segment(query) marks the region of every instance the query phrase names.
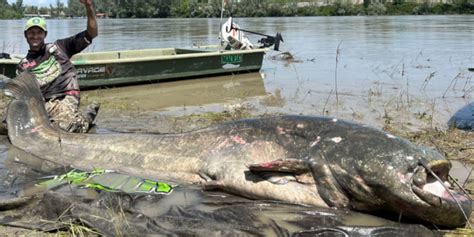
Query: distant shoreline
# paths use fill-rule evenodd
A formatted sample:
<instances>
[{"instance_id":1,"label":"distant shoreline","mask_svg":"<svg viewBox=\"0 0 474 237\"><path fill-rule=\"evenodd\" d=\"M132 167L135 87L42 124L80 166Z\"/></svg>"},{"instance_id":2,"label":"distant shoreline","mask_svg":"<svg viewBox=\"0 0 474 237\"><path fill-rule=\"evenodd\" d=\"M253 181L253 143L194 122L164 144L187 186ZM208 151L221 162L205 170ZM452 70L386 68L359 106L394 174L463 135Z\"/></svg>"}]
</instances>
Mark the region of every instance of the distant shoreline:
<instances>
[{"instance_id":1,"label":"distant shoreline","mask_svg":"<svg viewBox=\"0 0 474 237\"><path fill-rule=\"evenodd\" d=\"M418 3L401 0L394 0L394 2L380 3L368 3L369 1L359 4L348 1L329 1L333 4L322 3L317 1L306 2L298 1L282 1L288 3L278 4L271 0L254 2L254 1L243 1L224 7L224 16L243 17L282 17L305 16L344 16L419 15L447 15L474 14L474 4L468 0L459 0L452 4L442 3ZM166 4L149 3L143 4L139 1L128 4L116 5L114 0L94 1L97 16L101 18L213 18L220 17L222 10L219 1L207 4L185 1ZM46 7L24 6L18 6L14 3L1 6L0 11L0 19L19 19L36 15L42 15L51 18L75 18L85 16L84 7L78 2L73 4L74 0L69 6L59 3L55 6Z\"/></svg>"}]
</instances>

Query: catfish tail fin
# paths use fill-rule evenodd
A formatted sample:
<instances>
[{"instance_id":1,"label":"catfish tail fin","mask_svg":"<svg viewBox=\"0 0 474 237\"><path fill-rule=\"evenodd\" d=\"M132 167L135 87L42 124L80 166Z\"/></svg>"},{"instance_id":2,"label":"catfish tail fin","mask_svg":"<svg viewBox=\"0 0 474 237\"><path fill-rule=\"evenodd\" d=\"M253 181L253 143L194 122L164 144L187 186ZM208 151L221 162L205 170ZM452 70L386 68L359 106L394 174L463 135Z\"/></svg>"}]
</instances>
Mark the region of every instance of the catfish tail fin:
<instances>
[{"instance_id":1,"label":"catfish tail fin","mask_svg":"<svg viewBox=\"0 0 474 237\"><path fill-rule=\"evenodd\" d=\"M12 79L7 81L5 87L5 95L13 97L12 101L9 103L6 117L9 136L12 144L16 146L15 142L19 142L21 141L26 145L29 139L34 139L34 134L43 129L51 129L52 127L44 105L44 101L38 84L33 73L25 72Z\"/></svg>"},{"instance_id":2,"label":"catfish tail fin","mask_svg":"<svg viewBox=\"0 0 474 237\"><path fill-rule=\"evenodd\" d=\"M42 100L42 96L37 81L36 83L35 75L31 73L27 72L23 72L14 79L11 79L6 82L5 89L5 95L12 97L18 100L22 100L29 99L33 97Z\"/></svg>"}]
</instances>

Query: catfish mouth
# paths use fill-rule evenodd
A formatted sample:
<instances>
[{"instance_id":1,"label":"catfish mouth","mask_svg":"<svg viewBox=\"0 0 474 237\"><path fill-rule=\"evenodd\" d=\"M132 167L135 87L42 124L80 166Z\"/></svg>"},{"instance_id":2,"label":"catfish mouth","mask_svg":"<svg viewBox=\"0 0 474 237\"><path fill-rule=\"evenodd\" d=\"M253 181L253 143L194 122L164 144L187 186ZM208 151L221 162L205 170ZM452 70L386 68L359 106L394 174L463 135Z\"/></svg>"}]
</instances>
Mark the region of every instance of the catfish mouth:
<instances>
[{"instance_id":1,"label":"catfish mouth","mask_svg":"<svg viewBox=\"0 0 474 237\"><path fill-rule=\"evenodd\" d=\"M420 162L418 167L415 169L415 173L413 177L412 188L413 192L423 201L441 212L447 211L461 213L467 218L471 211L471 200L467 195L459 193L452 189L452 186L448 180L449 172L451 166L448 160L437 160L426 164Z\"/></svg>"}]
</instances>

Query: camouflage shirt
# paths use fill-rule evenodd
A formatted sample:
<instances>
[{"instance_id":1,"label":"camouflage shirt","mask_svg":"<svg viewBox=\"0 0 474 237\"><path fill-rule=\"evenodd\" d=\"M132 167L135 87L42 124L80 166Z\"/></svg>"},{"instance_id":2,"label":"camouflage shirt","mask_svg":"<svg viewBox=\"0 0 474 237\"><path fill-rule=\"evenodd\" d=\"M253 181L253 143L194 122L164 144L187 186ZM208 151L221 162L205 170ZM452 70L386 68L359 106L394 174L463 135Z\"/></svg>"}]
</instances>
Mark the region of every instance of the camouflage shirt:
<instances>
[{"instance_id":1,"label":"camouflage shirt","mask_svg":"<svg viewBox=\"0 0 474 237\"><path fill-rule=\"evenodd\" d=\"M88 46L92 42L92 38L87 34L87 30L73 36L55 41L54 43L48 43L43 46L42 49L36 52L29 51L25 58L21 60L17 68L17 75L24 71L28 70L35 74L41 89L44 98L48 100L54 97L60 96L68 94L80 98L79 93L79 86L75 68L70 60L72 56L80 52Z\"/></svg>"}]
</instances>

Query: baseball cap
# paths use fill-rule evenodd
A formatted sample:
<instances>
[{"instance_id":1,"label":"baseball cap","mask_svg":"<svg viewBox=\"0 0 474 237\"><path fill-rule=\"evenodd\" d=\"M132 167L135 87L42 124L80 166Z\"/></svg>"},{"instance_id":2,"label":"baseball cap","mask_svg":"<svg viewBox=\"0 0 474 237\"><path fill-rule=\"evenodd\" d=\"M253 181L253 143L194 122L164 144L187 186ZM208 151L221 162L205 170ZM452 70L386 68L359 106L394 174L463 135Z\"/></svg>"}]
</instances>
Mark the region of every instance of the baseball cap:
<instances>
[{"instance_id":1,"label":"baseball cap","mask_svg":"<svg viewBox=\"0 0 474 237\"><path fill-rule=\"evenodd\" d=\"M46 22L44 18L38 17L35 17L31 18L26 22L24 31L26 31L32 27L38 27L45 31L47 31Z\"/></svg>"}]
</instances>

